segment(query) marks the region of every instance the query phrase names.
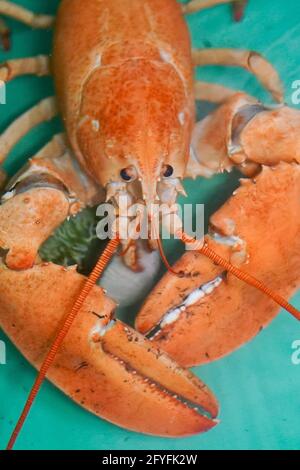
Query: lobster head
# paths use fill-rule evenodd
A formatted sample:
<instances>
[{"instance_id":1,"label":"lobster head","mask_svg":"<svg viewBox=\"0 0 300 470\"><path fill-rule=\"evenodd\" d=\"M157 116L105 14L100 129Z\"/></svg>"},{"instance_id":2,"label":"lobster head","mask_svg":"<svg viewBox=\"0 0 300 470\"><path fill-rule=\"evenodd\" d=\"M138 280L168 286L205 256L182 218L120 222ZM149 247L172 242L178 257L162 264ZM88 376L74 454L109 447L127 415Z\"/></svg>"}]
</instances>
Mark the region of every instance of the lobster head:
<instances>
[{"instance_id":1,"label":"lobster head","mask_svg":"<svg viewBox=\"0 0 300 470\"><path fill-rule=\"evenodd\" d=\"M80 120L77 132L77 140L83 160L87 169L101 185L107 188L109 198L114 197L121 192L130 195L130 200L145 200L147 205L159 201L173 203L177 193L181 191L180 179L184 176L189 154L189 146L194 114L194 102L192 93L186 85L187 81L183 80L165 51L148 51L151 59L135 58L125 61L120 66L103 65L94 72L86 83L82 101Z\"/></svg>"}]
</instances>

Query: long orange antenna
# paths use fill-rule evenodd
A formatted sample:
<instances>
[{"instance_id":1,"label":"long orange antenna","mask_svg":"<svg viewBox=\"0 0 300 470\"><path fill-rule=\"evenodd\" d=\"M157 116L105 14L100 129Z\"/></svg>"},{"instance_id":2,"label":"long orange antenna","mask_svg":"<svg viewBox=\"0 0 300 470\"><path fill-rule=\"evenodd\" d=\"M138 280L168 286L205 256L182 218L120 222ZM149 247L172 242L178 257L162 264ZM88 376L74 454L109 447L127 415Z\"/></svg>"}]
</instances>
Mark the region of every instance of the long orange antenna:
<instances>
[{"instance_id":1,"label":"long orange antenna","mask_svg":"<svg viewBox=\"0 0 300 470\"><path fill-rule=\"evenodd\" d=\"M67 316L62 327L58 333L41 367L37 377L29 395L21 415L12 434L8 444L6 450L12 450L18 436L21 430L33 404L44 381L49 370L52 365L59 350L72 325L88 296L114 254L120 242L118 238L117 238L110 241L103 252L92 272L86 280L80 293L75 302L71 311Z\"/></svg>"},{"instance_id":2,"label":"long orange antenna","mask_svg":"<svg viewBox=\"0 0 300 470\"><path fill-rule=\"evenodd\" d=\"M273 300L291 314L297 319L300 320L300 311L295 308L282 297L278 294L270 289L268 287L251 275L241 270L227 261L216 253L205 244L201 248L197 248L196 250L207 257L220 266L235 276L249 285L255 287ZM196 241L183 232L181 238L183 242L188 244Z\"/></svg>"},{"instance_id":3,"label":"long orange antenna","mask_svg":"<svg viewBox=\"0 0 300 470\"><path fill-rule=\"evenodd\" d=\"M157 237L157 244L158 248L162 261L169 272L177 276L181 275L180 274L180 273L174 270L168 261L166 256L164 252L163 246L160 237Z\"/></svg>"},{"instance_id":4,"label":"long orange antenna","mask_svg":"<svg viewBox=\"0 0 300 470\"><path fill-rule=\"evenodd\" d=\"M174 270L174 268L170 265L164 252L163 245L160 236L159 229L157 229L157 228L154 220L153 227L153 231L154 231L157 242L157 246L160 254L161 259L167 270L172 274L176 276L180 276L178 275L181 274Z\"/></svg>"}]
</instances>

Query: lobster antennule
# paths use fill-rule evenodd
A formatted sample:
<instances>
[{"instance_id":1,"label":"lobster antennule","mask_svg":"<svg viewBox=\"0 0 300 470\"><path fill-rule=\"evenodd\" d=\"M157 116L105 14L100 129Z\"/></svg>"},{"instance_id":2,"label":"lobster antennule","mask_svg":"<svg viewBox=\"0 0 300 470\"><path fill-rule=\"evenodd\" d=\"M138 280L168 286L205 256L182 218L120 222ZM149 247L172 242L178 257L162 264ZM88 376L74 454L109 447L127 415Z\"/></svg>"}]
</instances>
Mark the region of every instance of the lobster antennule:
<instances>
[{"instance_id":1,"label":"lobster antennule","mask_svg":"<svg viewBox=\"0 0 300 470\"><path fill-rule=\"evenodd\" d=\"M275 292L270 289L260 281L253 276L235 266L223 258L215 252L205 244L201 247L195 250L204 255L220 266L226 269L225 270L229 272L239 279L243 281L247 284L259 290L266 295L292 315L298 320L300 320L300 311L288 302L281 296ZM182 232L181 237L182 241L187 244L195 244L195 239L189 237L186 233Z\"/></svg>"}]
</instances>

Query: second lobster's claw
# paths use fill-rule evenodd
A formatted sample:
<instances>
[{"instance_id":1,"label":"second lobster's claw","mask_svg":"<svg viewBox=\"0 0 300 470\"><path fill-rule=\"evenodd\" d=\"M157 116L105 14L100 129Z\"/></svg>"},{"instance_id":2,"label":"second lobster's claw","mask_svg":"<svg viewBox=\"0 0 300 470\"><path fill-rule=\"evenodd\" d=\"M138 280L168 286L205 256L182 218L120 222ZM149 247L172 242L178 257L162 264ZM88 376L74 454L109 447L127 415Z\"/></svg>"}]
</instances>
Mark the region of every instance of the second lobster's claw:
<instances>
[{"instance_id":1,"label":"second lobster's claw","mask_svg":"<svg viewBox=\"0 0 300 470\"><path fill-rule=\"evenodd\" d=\"M176 270L190 273L190 277L180 278L168 273L162 279L146 301L137 319L137 327L182 365L193 365L208 362L229 353L253 337L279 313L279 306L271 299L261 292L234 277L223 272L221 268L199 253L187 252L175 265ZM209 247L238 267L254 276L270 288L288 299L300 284L300 165L282 163L273 169L265 167L255 181L242 179L242 185L225 205L211 217L211 234L206 238Z\"/></svg>"},{"instance_id":2,"label":"second lobster's claw","mask_svg":"<svg viewBox=\"0 0 300 470\"><path fill-rule=\"evenodd\" d=\"M217 423L213 418L218 414L218 406L214 397L207 387L190 372L181 368L165 354L142 336L120 322L111 318L116 304L105 296L101 288L95 287L80 312L65 340L52 368L49 372L49 379L66 394L89 411L123 427L140 432L165 436L184 436L208 430ZM22 353L35 367L39 368L64 318L68 314L81 287L84 279L73 267L68 269L49 263L35 265L32 269L20 271L12 271L4 264L0 263L0 325Z\"/></svg>"}]
</instances>

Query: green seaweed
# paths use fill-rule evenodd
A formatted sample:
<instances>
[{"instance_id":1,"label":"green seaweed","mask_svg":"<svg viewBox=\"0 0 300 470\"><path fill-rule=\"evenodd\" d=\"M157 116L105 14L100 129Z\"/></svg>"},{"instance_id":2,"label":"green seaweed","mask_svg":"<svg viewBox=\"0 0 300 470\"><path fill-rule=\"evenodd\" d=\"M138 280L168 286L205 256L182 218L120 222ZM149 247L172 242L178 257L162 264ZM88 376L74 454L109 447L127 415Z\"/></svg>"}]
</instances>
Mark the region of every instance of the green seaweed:
<instances>
[{"instance_id":1,"label":"green seaweed","mask_svg":"<svg viewBox=\"0 0 300 470\"><path fill-rule=\"evenodd\" d=\"M62 224L54 233L42 246L39 251L41 258L46 261L65 266L77 265L79 272L86 274L90 271L98 256L103 250L105 246L105 242L98 239L96 233L96 226L100 219L96 216L96 212L95 208L87 208L75 216L71 217Z\"/></svg>"}]
</instances>

